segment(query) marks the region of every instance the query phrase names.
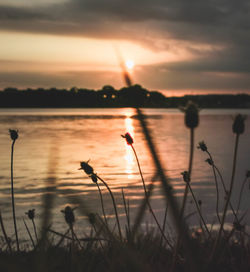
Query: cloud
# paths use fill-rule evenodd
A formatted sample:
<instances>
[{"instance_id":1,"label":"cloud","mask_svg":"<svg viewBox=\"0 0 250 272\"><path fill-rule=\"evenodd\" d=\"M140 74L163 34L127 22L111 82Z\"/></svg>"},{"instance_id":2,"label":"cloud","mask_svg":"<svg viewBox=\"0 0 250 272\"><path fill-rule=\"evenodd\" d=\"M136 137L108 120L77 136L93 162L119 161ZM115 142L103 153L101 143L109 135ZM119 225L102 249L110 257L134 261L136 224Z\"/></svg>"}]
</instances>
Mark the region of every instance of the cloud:
<instances>
[{"instance_id":1,"label":"cloud","mask_svg":"<svg viewBox=\"0 0 250 272\"><path fill-rule=\"evenodd\" d=\"M191 60L172 63L160 63L156 69L167 71L176 78L181 75L184 82L192 87L201 87L202 82L212 87L212 83L205 80L205 75L211 80L217 80L219 87L231 87L219 73L237 74L237 80L233 81L243 87L242 83L249 84L245 79L245 74L250 72L250 31L250 0L208 0L204 1L200 0L124 0L69 0L62 3L56 3L39 6L34 5L16 7L4 5L0 6L0 30L6 30L36 33L46 33L59 35L89 37L103 39L119 39L132 40L154 50L177 50L183 47L195 57ZM202 79L199 84L188 84L192 80L197 80L194 73L202 73ZM232 82L235 77L228 76L228 82ZM242 78L238 75L242 72Z\"/></svg>"}]
</instances>

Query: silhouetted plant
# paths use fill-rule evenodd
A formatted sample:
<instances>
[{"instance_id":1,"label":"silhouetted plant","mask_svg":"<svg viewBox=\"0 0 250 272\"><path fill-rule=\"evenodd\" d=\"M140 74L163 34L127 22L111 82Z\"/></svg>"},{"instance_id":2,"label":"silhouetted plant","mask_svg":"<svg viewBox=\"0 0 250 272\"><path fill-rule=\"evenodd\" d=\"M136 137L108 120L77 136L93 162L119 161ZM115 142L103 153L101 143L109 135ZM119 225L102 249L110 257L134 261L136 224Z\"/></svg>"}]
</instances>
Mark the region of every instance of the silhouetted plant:
<instances>
[{"instance_id":1,"label":"silhouetted plant","mask_svg":"<svg viewBox=\"0 0 250 272\"><path fill-rule=\"evenodd\" d=\"M117 207L114 196L110 188L106 182L100 177L95 173L93 167L88 164L88 160L87 162L80 162L81 167L80 169L84 170L85 173L93 180L93 178L96 183L97 181L96 179L100 180L105 186L108 190L110 194L112 200L115 213L117 223L120 239L121 241L122 239L122 235L120 223L118 214L117 209Z\"/></svg>"},{"instance_id":2,"label":"silhouetted plant","mask_svg":"<svg viewBox=\"0 0 250 272\"><path fill-rule=\"evenodd\" d=\"M18 138L18 131L16 130L9 129L10 137L12 141L11 150L11 188L12 206L13 219L14 225L15 235L16 239L17 249L19 252L19 242L17 228L16 222L15 207L14 189L13 171L13 165L14 147L15 143Z\"/></svg>"},{"instance_id":3,"label":"silhouetted plant","mask_svg":"<svg viewBox=\"0 0 250 272\"><path fill-rule=\"evenodd\" d=\"M134 141L132 137L129 133L124 134L126 135L121 135L126 141L129 146L131 146L132 149L135 156L139 171L143 185L144 192L145 196L145 198L147 201L147 205L149 209L149 210L153 217L162 236L168 244L169 244L171 248L172 246L169 242L163 230L160 225L156 216L153 210L149 201L148 196L147 198L148 191L146 187L145 181L142 173L140 163L135 149L133 145Z\"/></svg>"},{"instance_id":4,"label":"silhouetted plant","mask_svg":"<svg viewBox=\"0 0 250 272\"><path fill-rule=\"evenodd\" d=\"M31 210L27 210L29 211L25 213L32 222L35 235L37 243L38 243L38 238L37 234L36 225L34 220L35 216L35 209L29 209Z\"/></svg>"},{"instance_id":5,"label":"silhouetted plant","mask_svg":"<svg viewBox=\"0 0 250 272\"><path fill-rule=\"evenodd\" d=\"M214 178L215 179L216 195L216 212L219 223L221 223L220 217L219 214L219 191L217 177L215 170L215 168L212 157L209 151L208 150L207 146L204 141L200 142L197 148L202 150L202 151L207 153L209 157L209 159L207 161L209 164L210 165L212 166Z\"/></svg>"},{"instance_id":6,"label":"silhouetted plant","mask_svg":"<svg viewBox=\"0 0 250 272\"><path fill-rule=\"evenodd\" d=\"M234 183L235 174L237 162L237 156L239 140L240 135L244 133L245 127L245 121L246 117L240 114L237 114L235 118L232 127L233 133L236 134L234 150L233 163L231 179L230 186L228 193L226 197L226 201L221 221L220 229L219 230L216 241L215 241L213 250L211 256L211 260L213 260L214 255L216 252L218 245L219 241L220 241L225 221L226 215L232 192Z\"/></svg>"}]
</instances>

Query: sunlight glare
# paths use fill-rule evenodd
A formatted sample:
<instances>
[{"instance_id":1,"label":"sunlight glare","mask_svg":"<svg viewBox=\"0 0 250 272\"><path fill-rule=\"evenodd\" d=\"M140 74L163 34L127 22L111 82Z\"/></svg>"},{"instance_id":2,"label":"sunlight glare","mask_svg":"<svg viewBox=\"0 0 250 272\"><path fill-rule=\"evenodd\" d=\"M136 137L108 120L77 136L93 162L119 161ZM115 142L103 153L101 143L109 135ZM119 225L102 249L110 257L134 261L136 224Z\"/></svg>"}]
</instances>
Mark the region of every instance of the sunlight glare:
<instances>
[{"instance_id":1,"label":"sunlight glare","mask_svg":"<svg viewBox=\"0 0 250 272\"><path fill-rule=\"evenodd\" d=\"M134 61L132 60L127 60L125 63L127 68L130 70L132 70L134 67Z\"/></svg>"}]
</instances>

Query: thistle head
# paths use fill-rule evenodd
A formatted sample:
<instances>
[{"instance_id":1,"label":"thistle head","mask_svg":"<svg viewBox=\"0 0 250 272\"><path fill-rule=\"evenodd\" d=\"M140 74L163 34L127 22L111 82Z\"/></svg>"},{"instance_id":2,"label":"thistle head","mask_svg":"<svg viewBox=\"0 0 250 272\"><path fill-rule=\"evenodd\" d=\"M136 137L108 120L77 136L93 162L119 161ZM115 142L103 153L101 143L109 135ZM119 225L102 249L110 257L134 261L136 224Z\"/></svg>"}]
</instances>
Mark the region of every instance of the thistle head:
<instances>
[{"instance_id":1,"label":"thistle head","mask_svg":"<svg viewBox=\"0 0 250 272\"><path fill-rule=\"evenodd\" d=\"M9 129L10 138L14 141L17 140L18 136L18 130L15 130Z\"/></svg>"},{"instance_id":2,"label":"thistle head","mask_svg":"<svg viewBox=\"0 0 250 272\"><path fill-rule=\"evenodd\" d=\"M190 183L190 175L188 171L183 171L185 172L181 172L181 174L183 177L184 182L189 183Z\"/></svg>"},{"instance_id":3,"label":"thistle head","mask_svg":"<svg viewBox=\"0 0 250 272\"><path fill-rule=\"evenodd\" d=\"M186 106L179 109L185 113L185 124L188 128L193 129L197 127L199 123L199 111L198 107L194 102L190 101L188 101Z\"/></svg>"},{"instance_id":4,"label":"thistle head","mask_svg":"<svg viewBox=\"0 0 250 272\"><path fill-rule=\"evenodd\" d=\"M234 122L232 127L233 133L237 134L240 135L238 134L243 134L245 129L245 124L246 116L239 114L235 116Z\"/></svg>"},{"instance_id":5,"label":"thistle head","mask_svg":"<svg viewBox=\"0 0 250 272\"><path fill-rule=\"evenodd\" d=\"M30 209L32 210L28 210L28 212L25 212L25 213L31 221L32 220L33 220L35 216L35 209Z\"/></svg>"},{"instance_id":6,"label":"thistle head","mask_svg":"<svg viewBox=\"0 0 250 272\"><path fill-rule=\"evenodd\" d=\"M205 160L209 165L213 166L214 164L213 160L209 158Z\"/></svg>"},{"instance_id":7,"label":"thistle head","mask_svg":"<svg viewBox=\"0 0 250 272\"><path fill-rule=\"evenodd\" d=\"M71 227L75 221L74 211L75 210L70 207L71 206L66 206L64 210L61 210L62 213L64 213L64 216L66 223L70 225Z\"/></svg>"},{"instance_id":8,"label":"thistle head","mask_svg":"<svg viewBox=\"0 0 250 272\"><path fill-rule=\"evenodd\" d=\"M207 151L207 147L204 141L201 141L201 143L200 141L197 147L197 148L203 150L201 151L205 152Z\"/></svg>"},{"instance_id":9,"label":"thistle head","mask_svg":"<svg viewBox=\"0 0 250 272\"><path fill-rule=\"evenodd\" d=\"M132 135L131 137L130 133L126 133L125 135L121 135L121 137L125 138L128 145L132 145L134 141L133 140Z\"/></svg>"},{"instance_id":10,"label":"thistle head","mask_svg":"<svg viewBox=\"0 0 250 272\"><path fill-rule=\"evenodd\" d=\"M80 162L81 169L80 167L79 170L84 170L87 175L91 175L94 174L94 170L88 163L89 161L85 162Z\"/></svg>"}]
</instances>

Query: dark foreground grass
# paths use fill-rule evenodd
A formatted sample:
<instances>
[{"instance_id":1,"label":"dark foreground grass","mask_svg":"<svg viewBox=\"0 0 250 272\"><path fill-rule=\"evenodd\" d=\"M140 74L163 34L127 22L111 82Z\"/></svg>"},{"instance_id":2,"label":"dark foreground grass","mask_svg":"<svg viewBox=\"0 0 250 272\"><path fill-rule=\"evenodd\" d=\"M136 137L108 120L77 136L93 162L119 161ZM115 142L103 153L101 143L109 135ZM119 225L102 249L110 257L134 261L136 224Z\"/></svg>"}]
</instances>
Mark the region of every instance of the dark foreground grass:
<instances>
[{"instance_id":1,"label":"dark foreground grass","mask_svg":"<svg viewBox=\"0 0 250 272\"><path fill-rule=\"evenodd\" d=\"M7 252L0 252L0 263L2 272L13 271L26 272L41 271L39 267L44 267L45 271L76 271L74 272L86 271L170 271L173 255L173 251L161 243L161 236L155 236L151 233L147 234L144 233L137 236L133 243L125 242L109 242L100 247L97 242L86 242L82 245L82 249L71 244L65 245L58 247L50 245L44 250L23 251L10 254ZM208 257L212 248L214 240L212 238L202 241L197 237L191 240L197 251L192 254L197 254L201 262L199 266L200 271L220 271L224 272L243 271L249 271L250 265L249 243L245 245L224 240L224 249L221 253L216 264L208 263ZM174 271L191 271L186 259L178 259ZM183 252L182 247L179 252Z\"/></svg>"}]
</instances>

